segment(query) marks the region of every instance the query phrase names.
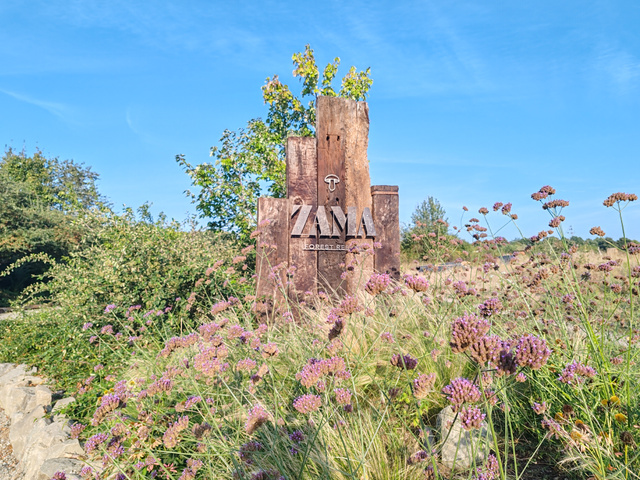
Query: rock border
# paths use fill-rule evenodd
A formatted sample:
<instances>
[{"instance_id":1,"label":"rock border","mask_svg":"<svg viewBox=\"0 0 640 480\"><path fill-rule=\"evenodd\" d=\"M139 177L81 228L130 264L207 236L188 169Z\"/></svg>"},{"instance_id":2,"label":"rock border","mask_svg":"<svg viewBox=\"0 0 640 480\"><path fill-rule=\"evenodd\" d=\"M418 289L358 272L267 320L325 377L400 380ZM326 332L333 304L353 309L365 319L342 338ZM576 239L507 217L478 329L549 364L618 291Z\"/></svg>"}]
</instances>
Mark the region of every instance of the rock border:
<instances>
[{"instance_id":1,"label":"rock border","mask_svg":"<svg viewBox=\"0 0 640 480\"><path fill-rule=\"evenodd\" d=\"M85 464L86 455L78 440L70 438L70 422L65 416L55 413L76 400L72 396L54 401L54 395L50 388L45 385L46 379L34 375L38 370L34 367L30 369L25 365L5 364L0 364L0 406L10 420L9 439L13 448L13 455L18 460L23 478L30 480L50 480L57 471L65 472L67 480L80 480L80 470ZM48 412L52 418L45 417Z\"/></svg>"}]
</instances>

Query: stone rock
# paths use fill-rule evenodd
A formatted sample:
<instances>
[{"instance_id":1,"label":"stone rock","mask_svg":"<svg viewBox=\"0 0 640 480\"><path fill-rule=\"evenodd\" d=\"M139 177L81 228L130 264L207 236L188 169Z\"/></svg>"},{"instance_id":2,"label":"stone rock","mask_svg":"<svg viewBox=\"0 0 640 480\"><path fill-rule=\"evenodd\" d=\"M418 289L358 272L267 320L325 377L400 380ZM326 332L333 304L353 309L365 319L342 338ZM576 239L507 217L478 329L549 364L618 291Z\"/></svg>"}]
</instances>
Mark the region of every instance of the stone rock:
<instances>
[{"instance_id":1,"label":"stone rock","mask_svg":"<svg viewBox=\"0 0 640 480\"><path fill-rule=\"evenodd\" d=\"M10 384L15 383L23 378L26 374L26 367L23 365L18 365L11 369L7 370L4 374L0 376L0 385L5 386Z\"/></svg>"},{"instance_id":2,"label":"stone rock","mask_svg":"<svg viewBox=\"0 0 640 480\"><path fill-rule=\"evenodd\" d=\"M10 417L12 423L18 421L21 417L30 412L35 408L35 394L33 389L26 387L17 387L14 385L10 384L0 388L0 398L2 402L2 407L5 411L7 416Z\"/></svg>"},{"instance_id":3,"label":"stone rock","mask_svg":"<svg viewBox=\"0 0 640 480\"><path fill-rule=\"evenodd\" d=\"M32 477L35 480L50 480L56 472L65 472L67 480L80 480L81 478L79 475L80 471L83 466L82 462L73 459L61 458L54 458L45 461L41 466L36 476Z\"/></svg>"},{"instance_id":4,"label":"stone rock","mask_svg":"<svg viewBox=\"0 0 640 480\"><path fill-rule=\"evenodd\" d=\"M6 363L0 363L0 377L1 377L14 368L16 366L14 364Z\"/></svg>"},{"instance_id":5,"label":"stone rock","mask_svg":"<svg viewBox=\"0 0 640 480\"><path fill-rule=\"evenodd\" d=\"M467 470L476 467L482 466L489 453L489 435L486 422L482 422L482 425L480 429L468 431L463 428L459 419L451 406L448 406L439 413L436 420L436 427L440 435L441 449L441 463L453 471Z\"/></svg>"},{"instance_id":6,"label":"stone rock","mask_svg":"<svg viewBox=\"0 0 640 480\"><path fill-rule=\"evenodd\" d=\"M19 382L19 385L23 386L32 387L40 385L46 383L46 378L37 376L27 375Z\"/></svg>"},{"instance_id":7,"label":"stone rock","mask_svg":"<svg viewBox=\"0 0 640 480\"><path fill-rule=\"evenodd\" d=\"M46 419L41 419L36 422L32 435L28 440L20 459L23 463L23 468L25 472L25 478L36 478L41 466L49 459L59 457L51 453L59 451L63 453L67 450L72 451L74 446L70 444L67 448L63 445L68 437L63 434L61 427L57 424L52 424L44 425L42 421Z\"/></svg>"},{"instance_id":8,"label":"stone rock","mask_svg":"<svg viewBox=\"0 0 640 480\"><path fill-rule=\"evenodd\" d=\"M70 439L61 443L53 445L47 449L47 458L68 458L85 457L85 453L78 440L76 439Z\"/></svg>"},{"instance_id":9,"label":"stone rock","mask_svg":"<svg viewBox=\"0 0 640 480\"><path fill-rule=\"evenodd\" d=\"M68 398L63 398L57 401L53 407L52 409L52 413L55 413L59 411L72 403L76 401L74 397L66 397Z\"/></svg>"},{"instance_id":10,"label":"stone rock","mask_svg":"<svg viewBox=\"0 0 640 480\"><path fill-rule=\"evenodd\" d=\"M43 385L39 385L34 388L35 398L37 405L42 406L49 406L52 401L52 392L49 387Z\"/></svg>"},{"instance_id":11,"label":"stone rock","mask_svg":"<svg viewBox=\"0 0 640 480\"><path fill-rule=\"evenodd\" d=\"M9 439L13 447L14 456L19 459L23 456L25 450L29 442L35 439L39 429L46 427L47 421L44 417L44 410L40 409L41 410L35 410L23 416L19 421L12 423L9 429Z\"/></svg>"}]
</instances>

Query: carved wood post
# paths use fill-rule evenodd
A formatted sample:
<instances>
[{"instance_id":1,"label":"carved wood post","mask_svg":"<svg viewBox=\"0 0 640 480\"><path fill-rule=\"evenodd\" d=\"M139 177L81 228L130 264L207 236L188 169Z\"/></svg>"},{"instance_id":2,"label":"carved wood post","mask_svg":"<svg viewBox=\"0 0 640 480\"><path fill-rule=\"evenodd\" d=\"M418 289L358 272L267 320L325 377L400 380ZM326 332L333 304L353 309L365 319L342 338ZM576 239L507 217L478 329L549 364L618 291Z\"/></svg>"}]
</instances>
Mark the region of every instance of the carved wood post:
<instances>
[{"instance_id":1,"label":"carved wood post","mask_svg":"<svg viewBox=\"0 0 640 480\"><path fill-rule=\"evenodd\" d=\"M300 209L309 209L316 204L318 195L316 139L312 137L288 137L287 142L286 154L287 170L287 195L290 201L290 225L295 229L295 221L307 212ZM289 288L289 297L294 300L303 300L306 290L316 294L317 276L317 252L313 250L305 250L305 245L316 245L316 238L302 238L302 232L292 232L289 242L289 262L290 268L295 267Z\"/></svg>"},{"instance_id":2,"label":"carved wood post","mask_svg":"<svg viewBox=\"0 0 640 480\"><path fill-rule=\"evenodd\" d=\"M380 242L381 246L377 251L374 258L375 270L380 273L387 273L396 280L400 280L400 240L399 217L399 207L398 186L372 186L371 191L373 202L373 215L376 225L385 226L382 228L378 228L376 242Z\"/></svg>"},{"instance_id":3,"label":"carved wood post","mask_svg":"<svg viewBox=\"0 0 640 480\"><path fill-rule=\"evenodd\" d=\"M256 292L257 296L256 305L264 304L262 312L270 316L273 312L275 307L282 304L286 291L287 274L289 255L288 249L289 241L289 199L264 197L258 199L258 227L261 232L257 239L257 254L256 263L257 281Z\"/></svg>"},{"instance_id":4,"label":"carved wood post","mask_svg":"<svg viewBox=\"0 0 640 480\"><path fill-rule=\"evenodd\" d=\"M372 204L369 188L370 180L367 153L369 124L368 107L367 103L334 97L318 97L317 102L318 181L318 207L324 206L329 219L333 218L334 226L337 220L331 206L339 206L352 223L356 214L355 224L357 237L363 223L361 218L367 207L371 212ZM340 291L353 294L367 281L373 271L373 259L370 254L357 254L332 251L318 251L318 279L319 285L336 288ZM355 244L365 245L372 251L373 240L369 238L349 238L347 225L339 232L340 236L329 239L325 244L332 245L344 244L347 250ZM339 181L331 185L331 175L335 175ZM343 282L341 276L345 269L349 270L346 278Z\"/></svg>"}]
</instances>

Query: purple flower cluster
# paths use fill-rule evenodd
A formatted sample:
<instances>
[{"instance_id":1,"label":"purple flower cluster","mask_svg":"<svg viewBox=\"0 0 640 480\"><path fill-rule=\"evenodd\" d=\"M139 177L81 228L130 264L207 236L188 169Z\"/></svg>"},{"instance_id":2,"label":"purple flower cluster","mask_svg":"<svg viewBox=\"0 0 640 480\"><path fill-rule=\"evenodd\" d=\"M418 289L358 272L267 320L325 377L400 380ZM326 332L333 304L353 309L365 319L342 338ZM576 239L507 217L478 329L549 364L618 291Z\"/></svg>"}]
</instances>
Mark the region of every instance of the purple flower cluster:
<instances>
[{"instance_id":1,"label":"purple flower cluster","mask_svg":"<svg viewBox=\"0 0 640 480\"><path fill-rule=\"evenodd\" d=\"M570 385L573 384L581 384L587 379L593 378L597 373L595 369L576 361L575 361L564 368L557 380Z\"/></svg>"},{"instance_id":2,"label":"purple flower cluster","mask_svg":"<svg viewBox=\"0 0 640 480\"><path fill-rule=\"evenodd\" d=\"M541 421L541 426L545 429L549 430L548 436L558 439L563 439L568 440L571 438L570 436L559 423L551 419L547 418Z\"/></svg>"},{"instance_id":3,"label":"purple flower cluster","mask_svg":"<svg viewBox=\"0 0 640 480\"><path fill-rule=\"evenodd\" d=\"M498 461L494 454L490 454L487 458L486 462L482 469L478 468L477 471L478 475L474 480L496 480L500 478L500 471Z\"/></svg>"},{"instance_id":4,"label":"purple flower cluster","mask_svg":"<svg viewBox=\"0 0 640 480\"><path fill-rule=\"evenodd\" d=\"M407 354L402 356L399 354L394 354L390 361L392 365L397 367L401 369L412 370L416 368L418 360Z\"/></svg>"},{"instance_id":5,"label":"purple flower cluster","mask_svg":"<svg viewBox=\"0 0 640 480\"><path fill-rule=\"evenodd\" d=\"M79 423L74 423L71 427L70 439L77 439L82 432L83 432L86 427L86 425Z\"/></svg>"},{"instance_id":6,"label":"purple flower cluster","mask_svg":"<svg viewBox=\"0 0 640 480\"><path fill-rule=\"evenodd\" d=\"M100 424L109 413L115 410L124 404L120 398L120 397L114 394L107 394L102 397L100 406L95 411L91 422L92 426L96 426Z\"/></svg>"},{"instance_id":7,"label":"purple flower cluster","mask_svg":"<svg viewBox=\"0 0 640 480\"><path fill-rule=\"evenodd\" d=\"M258 451L262 451L264 447L262 444L257 441L251 441L242 445L241 445L239 454L242 461L247 464L252 464L253 462L252 457L252 453Z\"/></svg>"},{"instance_id":8,"label":"purple flower cluster","mask_svg":"<svg viewBox=\"0 0 640 480\"><path fill-rule=\"evenodd\" d=\"M454 353L460 353L464 351L483 337L489 330L490 324L486 319L477 317L474 313L455 319L452 325L452 330L450 346Z\"/></svg>"},{"instance_id":9,"label":"purple flower cluster","mask_svg":"<svg viewBox=\"0 0 640 480\"><path fill-rule=\"evenodd\" d=\"M498 298L489 298L482 304L478 306L480 315L483 317L487 318L499 313L502 310L503 306Z\"/></svg>"},{"instance_id":10,"label":"purple flower cluster","mask_svg":"<svg viewBox=\"0 0 640 480\"><path fill-rule=\"evenodd\" d=\"M210 312L213 316L225 310L231 305L229 302L225 301L221 301L213 305Z\"/></svg>"},{"instance_id":11,"label":"purple flower cluster","mask_svg":"<svg viewBox=\"0 0 640 480\"><path fill-rule=\"evenodd\" d=\"M426 460L431 456L427 451L423 450L419 450L411 455L408 460L407 463L410 465L414 465L422 462Z\"/></svg>"},{"instance_id":12,"label":"purple flower cluster","mask_svg":"<svg viewBox=\"0 0 640 480\"><path fill-rule=\"evenodd\" d=\"M408 274L404 276L405 284L411 289L415 292L423 292L427 290L429 286L428 281L423 277L415 275L408 275Z\"/></svg>"},{"instance_id":13,"label":"purple flower cluster","mask_svg":"<svg viewBox=\"0 0 640 480\"><path fill-rule=\"evenodd\" d=\"M105 433L99 433L94 435L88 439L84 446L85 451L89 454L93 452L97 447L103 443L108 439L108 435Z\"/></svg>"},{"instance_id":14,"label":"purple flower cluster","mask_svg":"<svg viewBox=\"0 0 640 480\"><path fill-rule=\"evenodd\" d=\"M115 309L116 307L116 305L114 304L110 304L105 307L104 313L109 313Z\"/></svg>"},{"instance_id":15,"label":"purple flower cluster","mask_svg":"<svg viewBox=\"0 0 640 480\"><path fill-rule=\"evenodd\" d=\"M225 358L228 354L227 349L222 346L220 347L205 348L198 354L194 356L194 369L208 377L212 377L224 371L228 368L229 364L220 362L220 358Z\"/></svg>"},{"instance_id":16,"label":"purple flower cluster","mask_svg":"<svg viewBox=\"0 0 640 480\"><path fill-rule=\"evenodd\" d=\"M338 388L334 390L336 400L338 404L343 405L347 405L351 404L351 400L352 394L349 389L343 388Z\"/></svg>"},{"instance_id":17,"label":"purple flower cluster","mask_svg":"<svg viewBox=\"0 0 640 480\"><path fill-rule=\"evenodd\" d=\"M529 366L532 370L537 370L544 366L552 352L548 347L545 340L530 334L521 337L518 341L515 347L515 355L517 363L521 366Z\"/></svg>"},{"instance_id":18,"label":"purple flower cluster","mask_svg":"<svg viewBox=\"0 0 640 480\"><path fill-rule=\"evenodd\" d=\"M370 294L375 296L385 291L389 287L391 280L390 276L387 274L380 274L374 273L367 282L365 286L365 290Z\"/></svg>"},{"instance_id":19,"label":"purple flower cluster","mask_svg":"<svg viewBox=\"0 0 640 480\"><path fill-rule=\"evenodd\" d=\"M213 322L207 324L201 325L198 330L203 339L208 342L222 327L220 324Z\"/></svg>"},{"instance_id":20,"label":"purple flower cluster","mask_svg":"<svg viewBox=\"0 0 640 480\"><path fill-rule=\"evenodd\" d=\"M247 415L247 420L245 424L245 430L247 434L251 434L257 430L261 426L269 420L269 414L261 404L257 404L251 409L250 409Z\"/></svg>"},{"instance_id":21,"label":"purple flower cluster","mask_svg":"<svg viewBox=\"0 0 640 480\"><path fill-rule=\"evenodd\" d=\"M162 378L151 383L147 389L140 392L139 397L152 396L162 392L169 393L173 388L173 380L169 379ZM141 395L143 391L146 394Z\"/></svg>"},{"instance_id":22,"label":"purple flower cluster","mask_svg":"<svg viewBox=\"0 0 640 480\"><path fill-rule=\"evenodd\" d=\"M454 411L458 411L461 406L466 403L477 403L481 398L481 393L477 386L467 379L460 377L451 381L451 383L443 388L442 392L447 396L447 400L452 404Z\"/></svg>"},{"instance_id":23,"label":"purple flower cluster","mask_svg":"<svg viewBox=\"0 0 640 480\"><path fill-rule=\"evenodd\" d=\"M254 360L250 358L246 358L237 362L236 367L235 366L236 371L243 371L250 372L256 368L257 364Z\"/></svg>"},{"instance_id":24,"label":"purple flower cluster","mask_svg":"<svg viewBox=\"0 0 640 480\"><path fill-rule=\"evenodd\" d=\"M196 476L198 470L203 467L204 463L200 460L196 459L187 459L187 467L183 471L181 475L178 480L195 480Z\"/></svg>"},{"instance_id":25,"label":"purple flower cluster","mask_svg":"<svg viewBox=\"0 0 640 480\"><path fill-rule=\"evenodd\" d=\"M303 368L302 371L296 374L296 378L305 387L310 388L318 384L322 377L328 375L333 375L344 380L350 378L350 374L346 369L346 365L344 361L341 357L334 356L329 359L321 360L313 358L308 361Z\"/></svg>"},{"instance_id":26,"label":"purple flower cluster","mask_svg":"<svg viewBox=\"0 0 640 480\"><path fill-rule=\"evenodd\" d=\"M481 428L483 420L486 416L479 408L475 407L470 407L466 408L463 408L460 419L463 428L468 431Z\"/></svg>"},{"instance_id":27,"label":"purple flower cluster","mask_svg":"<svg viewBox=\"0 0 640 480\"><path fill-rule=\"evenodd\" d=\"M290 440L296 444L301 442L304 441L305 437L303 432L299 430L296 430L290 434L289 435Z\"/></svg>"},{"instance_id":28,"label":"purple flower cluster","mask_svg":"<svg viewBox=\"0 0 640 480\"><path fill-rule=\"evenodd\" d=\"M178 434L182 431L188 428L189 417L185 415L181 417L175 422L170 425L167 429L163 435L163 443L166 448L173 448L179 443Z\"/></svg>"},{"instance_id":29,"label":"purple flower cluster","mask_svg":"<svg viewBox=\"0 0 640 480\"><path fill-rule=\"evenodd\" d=\"M532 408L536 414L540 415L542 414L546 411L547 407L547 406L546 402L539 403L535 402L532 404Z\"/></svg>"},{"instance_id":30,"label":"purple flower cluster","mask_svg":"<svg viewBox=\"0 0 640 480\"><path fill-rule=\"evenodd\" d=\"M158 357L162 357L166 358L174 351L180 348L185 348L189 346L193 345L198 342L199 337L197 333L192 333L188 335L183 337L172 337L165 343L165 347L159 352Z\"/></svg>"},{"instance_id":31,"label":"purple flower cluster","mask_svg":"<svg viewBox=\"0 0 640 480\"><path fill-rule=\"evenodd\" d=\"M307 414L318 410L321 405L321 400L320 396L309 394L305 394L295 399L293 403L294 408L300 413Z\"/></svg>"},{"instance_id":32,"label":"purple flower cluster","mask_svg":"<svg viewBox=\"0 0 640 480\"><path fill-rule=\"evenodd\" d=\"M500 353L503 347L502 345L502 341L498 336L492 335L494 336L484 336L478 341L469 347L469 353L472 358L481 365L489 364L497 365L500 357Z\"/></svg>"},{"instance_id":33,"label":"purple flower cluster","mask_svg":"<svg viewBox=\"0 0 640 480\"><path fill-rule=\"evenodd\" d=\"M279 354L279 349L276 343L271 342L262 346L262 355L265 359L268 358L276 356Z\"/></svg>"},{"instance_id":34,"label":"purple flower cluster","mask_svg":"<svg viewBox=\"0 0 640 480\"><path fill-rule=\"evenodd\" d=\"M416 399L420 400L426 398L431 391L434 385L436 377L435 372L431 374L420 374L417 378L413 380L412 385L413 389L413 393Z\"/></svg>"}]
</instances>

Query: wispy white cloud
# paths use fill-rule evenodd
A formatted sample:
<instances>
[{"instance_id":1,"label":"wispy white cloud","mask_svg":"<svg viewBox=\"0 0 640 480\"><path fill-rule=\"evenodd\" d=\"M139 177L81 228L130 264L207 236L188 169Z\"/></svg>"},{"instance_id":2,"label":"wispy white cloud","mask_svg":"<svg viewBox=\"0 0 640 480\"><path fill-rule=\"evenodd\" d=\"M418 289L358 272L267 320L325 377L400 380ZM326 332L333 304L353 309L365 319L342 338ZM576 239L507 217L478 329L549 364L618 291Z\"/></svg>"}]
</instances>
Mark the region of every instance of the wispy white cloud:
<instances>
[{"instance_id":1,"label":"wispy white cloud","mask_svg":"<svg viewBox=\"0 0 640 480\"><path fill-rule=\"evenodd\" d=\"M640 59L622 48L611 45L601 45L596 52L593 64L592 75L608 84L616 93L625 95L637 90L640 85Z\"/></svg>"},{"instance_id":2,"label":"wispy white cloud","mask_svg":"<svg viewBox=\"0 0 640 480\"><path fill-rule=\"evenodd\" d=\"M61 103L42 100L23 94L21 94L3 89L0 89L0 92L15 99L41 108L58 117L66 121L70 120L69 116L72 110L69 106Z\"/></svg>"}]
</instances>

